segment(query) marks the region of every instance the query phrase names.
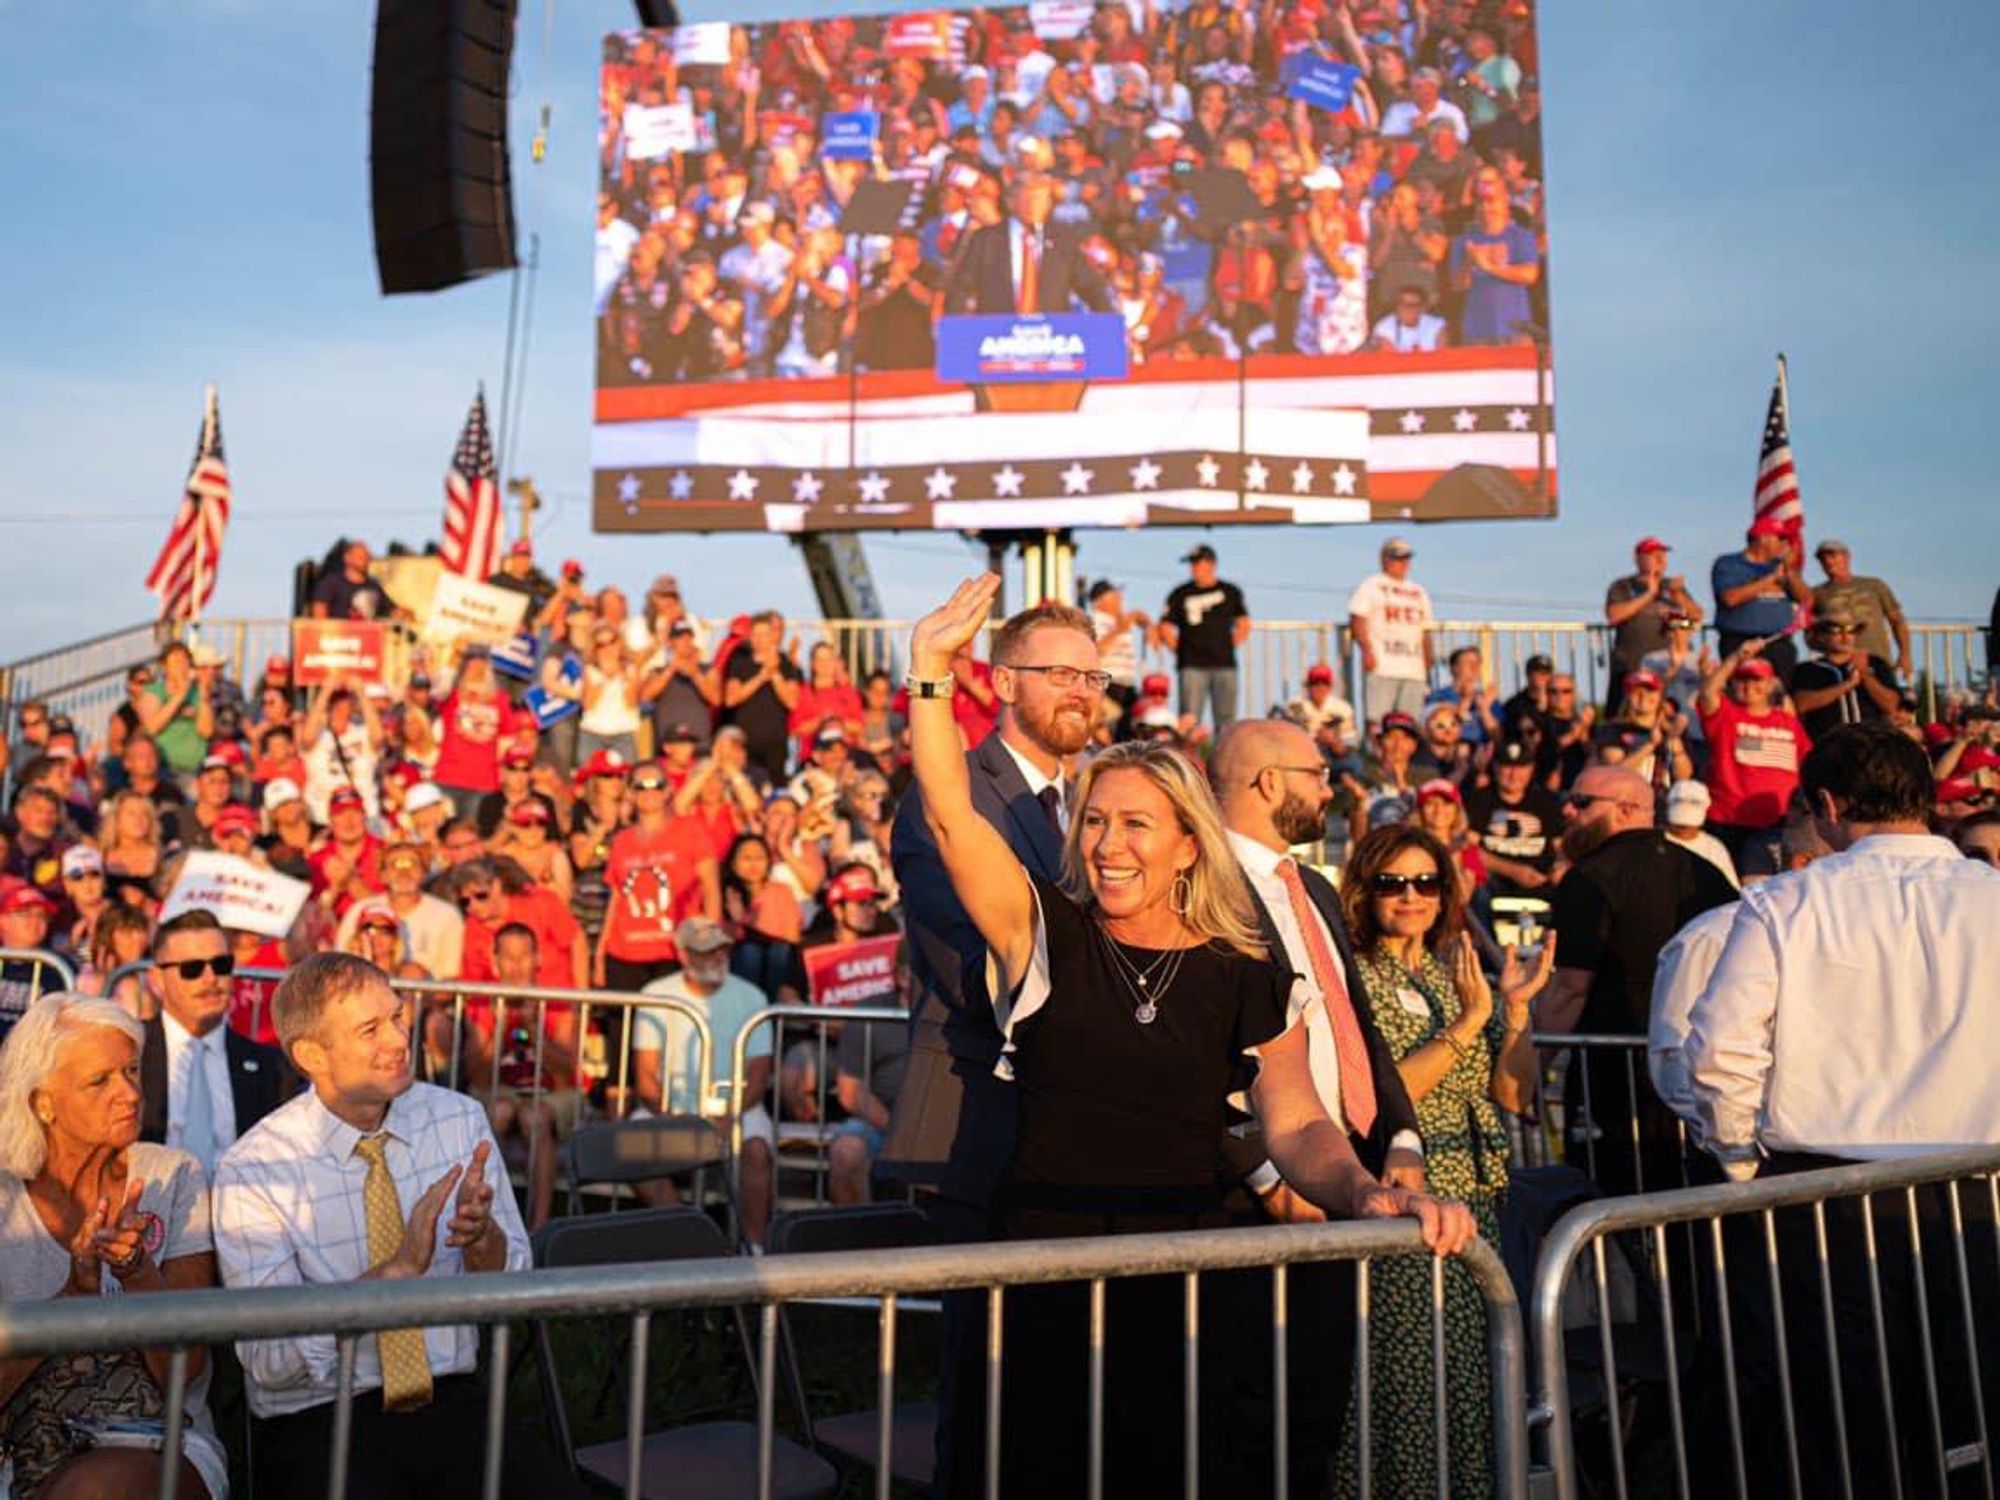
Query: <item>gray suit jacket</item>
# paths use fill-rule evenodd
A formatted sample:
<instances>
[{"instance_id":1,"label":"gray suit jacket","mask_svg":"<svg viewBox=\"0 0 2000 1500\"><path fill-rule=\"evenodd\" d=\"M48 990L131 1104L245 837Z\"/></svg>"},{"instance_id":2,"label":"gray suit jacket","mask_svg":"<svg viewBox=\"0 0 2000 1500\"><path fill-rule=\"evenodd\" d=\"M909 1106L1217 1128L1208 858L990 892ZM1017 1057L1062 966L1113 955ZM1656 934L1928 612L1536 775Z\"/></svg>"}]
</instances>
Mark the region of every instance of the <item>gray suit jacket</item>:
<instances>
[{"instance_id":1,"label":"gray suit jacket","mask_svg":"<svg viewBox=\"0 0 2000 1500\"><path fill-rule=\"evenodd\" d=\"M905 905L907 949L920 994L912 1010L909 1069L894 1105L887 1140L876 1170L886 1177L937 1186L946 1197L983 1210L1002 1180L1014 1150L1018 1106L1013 1087L992 1074L1003 1045L984 977L986 947L954 893L923 813L920 791L913 789L898 808L890 857ZM1061 881L1061 843L1015 762L995 732L967 755L975 808L997 829L1026 868L1052 882Z\"/></svg>"}]
</instances>

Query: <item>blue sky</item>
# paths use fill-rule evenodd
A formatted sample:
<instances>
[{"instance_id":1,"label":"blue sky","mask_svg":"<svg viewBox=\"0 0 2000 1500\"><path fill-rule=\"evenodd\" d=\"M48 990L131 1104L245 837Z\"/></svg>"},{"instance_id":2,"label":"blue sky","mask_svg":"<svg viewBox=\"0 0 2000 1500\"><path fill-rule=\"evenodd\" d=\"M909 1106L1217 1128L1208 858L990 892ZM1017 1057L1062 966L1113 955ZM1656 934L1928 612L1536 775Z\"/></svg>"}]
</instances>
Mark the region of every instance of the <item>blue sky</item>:
<instances>
[{"instance_id":1,"label":"blue sky","mask_svg":"<svg viewBox=\"0 0 2000 1500\"><path fill-rule=\"evenodd\" d=\"M2000 332L1991 274L2000 226L2000 112L1988 83L2000 61L1989 7L1956 0L1891 13L1871 4L1617 4L1543 0L1542 29L1563 516L1557 522L1424 527L1416 567L1446 615L1568 619L1593 608L1639 534L1657 531L1679 546L1675 567L1697 576L1740 536L1775 350L1791 355L1794 430L1811 532L1850 541L1860 569L1889 577L1917 618L1984 618L1999 578L1991 417ZM9 560L6 659L147 617L141 580L166 526L197 432L202 381L218 380L237 502L215 612L282 615L291 565L345 531L420 544L438 531L442 474L476 382L498 400L508 289L504 277L433 297L382 299L376 292L366 199L371 4L331 0L0 0L0 169L9 229L0 236L0 553ZM810 614L806 578L788 543L767 538L598 538L588 530L589 280L598 37L632 23L629 5L569 0L554 9L525 0L516 60L517 215L543 246L517 460L553 500L536 538L543 557L581 556L595 579L636 589L661 568L679 572L698 612L727 614L763 601ZM1266 619L1337 614L1385 530L1219 531L1225 569ZM919 611L971 550L953 536L910 535L866 542L890 612ZM1193 532L1082 533L1081 570L1124 578L1141 600L1165 594ZM689 19L831 12L836 6L690 0ZM525 137L544 98L555 112L548 162L528 166Z\"/></svg>"}]
</instances>

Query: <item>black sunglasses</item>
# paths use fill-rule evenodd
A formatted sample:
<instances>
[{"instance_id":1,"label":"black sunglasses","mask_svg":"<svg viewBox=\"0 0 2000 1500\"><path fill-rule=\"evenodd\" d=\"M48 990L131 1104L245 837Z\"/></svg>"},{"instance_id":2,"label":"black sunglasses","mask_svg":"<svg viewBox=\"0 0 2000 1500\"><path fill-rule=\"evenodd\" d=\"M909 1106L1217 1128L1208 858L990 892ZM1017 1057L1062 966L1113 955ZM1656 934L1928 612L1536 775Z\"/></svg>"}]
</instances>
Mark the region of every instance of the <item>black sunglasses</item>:
<instances>
[{"instance_id":1,"label":"black sunglasses","mask_svg":"<svg viewBox=\"0 0 2000 1500\"><path fill-rule=\"evenodd\" d=\"M235 971L235 961L232 955L225 954L211 958L200 958L156 964L158 968L174 971L182 980L193 981L211 972L218 977L229 977Z\"/></svg>"},{"instance_id":2,"label":"black sunglasses","mask_svg":"<svg viewBox=\"0 0 2000 1500\"><path fill-rule=\"evenodd\" d=\"M1436 873L1411 875L1381 871L1370 878L1370 892L1375 896L1384 898L1398 896L1408 889L1423 897L1437 897L1443 889L1442 877Z\"/></svg>"},{"instance_id":3,"label":"black sunglasses","mask_svg":"<svg viewBox=\"0 0 2000 1500\"><path fill-rule=\"evenodd\" d=\"M456 901L461 911L469 911L472 906L489 898L492 893L491 888L476 890L469 890L460 894Z\"/></svg>"}]
</instances>

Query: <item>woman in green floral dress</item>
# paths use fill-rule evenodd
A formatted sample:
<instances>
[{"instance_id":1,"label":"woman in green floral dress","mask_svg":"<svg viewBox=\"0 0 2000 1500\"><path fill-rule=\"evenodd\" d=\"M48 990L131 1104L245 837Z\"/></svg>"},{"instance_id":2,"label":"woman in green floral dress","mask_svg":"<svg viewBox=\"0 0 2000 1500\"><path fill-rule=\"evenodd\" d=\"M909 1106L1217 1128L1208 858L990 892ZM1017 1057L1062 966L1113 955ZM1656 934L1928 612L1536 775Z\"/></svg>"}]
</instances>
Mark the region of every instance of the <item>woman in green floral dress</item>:
<instances>
[{"instance_id":1,"label":"woman in green floral dress","mask_svg":"<svg viewBox=\"0 0 2000 1500\"><path fill-rule=\"evenodd\" d=\"M1364 1001L1390 1050L1417 1111L1430 1191L1467 1202L1485 1240L1498 1243L1498 1203L1506 1188L1508 1143L1500 1110L1519 1111L1532 1097L1535 1050L1529 1041L1530 1003L1547 982L1555 960L1553 934L1532 964L1520 952L1509 957L1500 981L1500 1012L1467 933L1450 855L1428 832L1409 825L1378 828L1357 844L1343 879L1343 901L1364 984ZM1369 1268L1373 1494L1385 1500L1411 1500L1438 1495L1433 1419L1432 1276L1430 1263L1414 1256L1372 1261ZM1457 1500L1492 1495L1490 1383L1483 1298L1469 1274L1457 1263L1443 1265L1450 1493ZM1358 1422L1351 1420L1338 1474L1340 1495L1358 1494Z\"/></svg>"}]
</instances>

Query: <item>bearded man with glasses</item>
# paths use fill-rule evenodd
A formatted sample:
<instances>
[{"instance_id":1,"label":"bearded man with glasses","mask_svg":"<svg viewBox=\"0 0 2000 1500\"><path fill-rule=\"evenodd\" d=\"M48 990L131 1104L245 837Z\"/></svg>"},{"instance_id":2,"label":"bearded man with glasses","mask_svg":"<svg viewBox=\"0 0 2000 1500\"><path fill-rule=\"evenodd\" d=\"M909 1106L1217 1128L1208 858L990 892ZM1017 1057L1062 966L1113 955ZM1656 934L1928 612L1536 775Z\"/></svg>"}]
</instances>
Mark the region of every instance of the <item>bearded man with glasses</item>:
<instances>
[{"instance_id":1,"label":"bearded man with glasses","mask_svg":"<svg viewBox=\"0 0 2000 1500\"><path fill-rule=\"evenodd\" d=\"M222 1152L259 1120L298 1091L301 1081L280 1049L248 1039L227 1026L235 967L225 931L211 911L191 910L162 923L154 938L148 987L159 1008L144 1024L146 1036L140 1059L142 1101L140 1139L186 1150L211 1174Z\"/></svg>"},{"instance_id":2,"label":"bearded man with glasses","mask_svg":"<svg viewBox=\"0 0 2000 1500\"><path fill-rule=\"evenodd\" d=\"M1571 866L1554 893L1550 923L1560 937L1560 959L1536 1020L1538 1030L1644 1036L1649 1029L1653 983L1661 949L1687 921L1737 898L1737 893L1718 869L1654 825L1655 793L1645 778L1622 766L1593 766L1582 773L1564 800L1563 856ZM1641 1054L1591 1047L1580 1054L1587 1084L1572 1071L1568 1092L1572 1164L1581 1166L1594 1155L1596 1181L1605 1192L1615 1194L1682 1186L1683 1180L1675 1118L1651 1087ZM1589 1155L1582 1132L1594 1127L1597 1133ZM1637 1116L1641 1149L1634 1153L1632 1119ZM1578 1106L1590 1100L1589 1122Z\"/></svg>"}]
</instances>

